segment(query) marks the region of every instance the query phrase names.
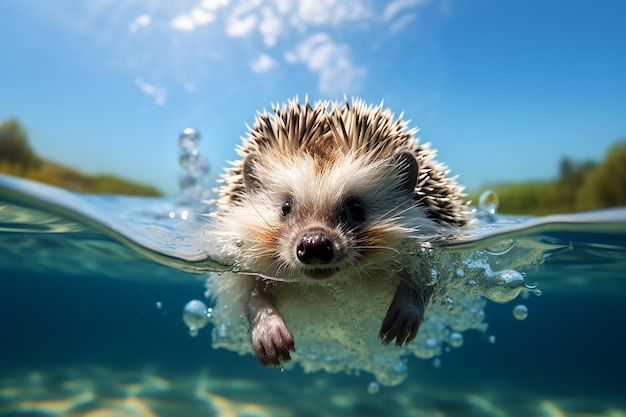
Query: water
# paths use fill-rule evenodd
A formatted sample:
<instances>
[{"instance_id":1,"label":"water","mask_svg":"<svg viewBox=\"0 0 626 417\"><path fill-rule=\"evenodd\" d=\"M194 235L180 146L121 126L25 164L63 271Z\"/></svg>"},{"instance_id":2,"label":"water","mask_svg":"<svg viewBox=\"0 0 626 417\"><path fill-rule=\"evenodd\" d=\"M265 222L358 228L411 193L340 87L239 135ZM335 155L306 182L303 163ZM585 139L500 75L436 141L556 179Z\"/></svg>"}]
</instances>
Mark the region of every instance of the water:
<instances>
[{"instance_id":1,"label":"water","mask_svg":"<svg viewBox=\"0 0 626 417\"><path fill-rule=\"evenodd\" d=\"M329 327L313 323L315 337L303 333L296 339L303 352L283 370L262 368L249 352L244 325L236 312L225 313L222 305L205 296L206 273L225 274L234 267L218 257L219 249L212 246L203 215L208 205L192 204L204 190L188 178L194 189L178 200L79 195L17 179L0 176L0 333L2 338L0 362L0 416L104 415L141 416L293 416L342 415L551 416L626 415L626 335L626 208L576 215L533 218L497 215L497 196L487 196L478 211L476 224L446 248L417 244L407 248L419 261L432 265L433 278L448 283L428 309L427 320L410 350L383 349L375 337L364 336L356 352L344 352L317 331ZM339 340L361 331L371 313L366 308L356 329L347 329L336 319L334 332Z\"/></svg>"}]
</instances>

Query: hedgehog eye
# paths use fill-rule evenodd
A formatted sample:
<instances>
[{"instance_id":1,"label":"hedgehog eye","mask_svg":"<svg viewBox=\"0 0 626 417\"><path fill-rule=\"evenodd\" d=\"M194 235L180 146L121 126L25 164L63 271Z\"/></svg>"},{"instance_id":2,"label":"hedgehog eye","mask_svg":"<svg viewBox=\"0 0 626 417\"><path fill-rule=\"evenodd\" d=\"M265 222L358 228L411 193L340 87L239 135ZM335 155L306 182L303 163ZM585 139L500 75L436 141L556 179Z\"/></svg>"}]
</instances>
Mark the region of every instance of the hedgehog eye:
<instances>
[{"instance_id":1,"label":"hedgehog eye","mask_svg":"<svg viewBox=\"0 0 626 417\"><path fill-rule=\"evenodd\" d=\"M290 201L286 201L282 204L281 209L281 216L285 217L286 216L291 212L292 208L292 202Z\"/></svg>"},{"instance_id":2,"label":"hedgehog eye","mask_svg":"<svg viewBox=\"0 0 626 417\"><path fill-rule=\"evenodd\" d=\"M352 200L347 201L345 205L345 214L347 218L351 223L356 224L360 224L366 221L365 209L363 205L360 201L355 199L350 199Z\"/></svg>"}]
</instances>

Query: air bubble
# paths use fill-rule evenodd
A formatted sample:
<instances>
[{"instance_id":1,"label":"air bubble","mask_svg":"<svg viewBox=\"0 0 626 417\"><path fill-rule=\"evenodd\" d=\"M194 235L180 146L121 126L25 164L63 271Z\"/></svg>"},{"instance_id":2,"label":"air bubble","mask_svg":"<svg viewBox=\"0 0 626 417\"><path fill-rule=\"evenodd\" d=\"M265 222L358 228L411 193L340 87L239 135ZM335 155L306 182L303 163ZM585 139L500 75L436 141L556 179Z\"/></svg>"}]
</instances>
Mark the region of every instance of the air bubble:
<instances>
[{"instance_id":1,"label":"air bubble","mask_svg":"<svg viewBox=\"0 0 626 417\"><path fill-rule=\"evenodd\" d=\"M483 287L483 291L482 295L495 302L503 303L511 301L519 295L522 291L526 290L530 291L539 296L541 292L536 285L527 285L524 281L522 274L514 270L505 270L494 273L490 271L485 278L479 278L479 284Z\"/></svg>"},{"instance_id":2,"label":"air bubble","mask_svg":"<svg viewBox=\"0 0 626 417\"><path fill-rule=\"evenodd\" d=\"M376 382L370 382L368 386L367 390L369 394L376 394L378 393L380 389L380 385Z\"/></svg>"},{"instance_id":3,"label":"air bubble","mask_svg":"<svg viewBox=\"0 0 626 417\"><path fill-rule=\"evenodd\" d=\"M433 359L433 366L436 368L440 368L442 364L442 362L441 358L437 358L439 357Z\"/></svg>"},{"instance_id":4,"label":"air bubble","mask_svg":"<svg viewBox=\"0 0 626 417\"><path fill-rule=\"evenodd\" d=\"M179 138L179 163L183 171L179 176L179 186L181 190L183 199L182 203L187 204L197 203L209 197L209 191L203 184L210 167L207 159L202 156L197 147L201 136L194 129L188 128L183 131Z\"/></svg>"},{"instance_id":5,"label":"air bubble","mask_svg":"<svg viewBox=\"0 0 626 417\"><path fill-rule=\"evenodd\" d=\"M449 342L452 347L457 348L461 347L464 343L464 339L462 334L458 332L452 332L449 337Z\"/></svg>"},{"instance_id":6,"label":"air bubble","mask_svg":"<svg viewBox=\"0 0 626 417\"><path fill-rule=\"evenodd\" d=\"M190 300L185 306L183 310L183 320L185 324L189 329L190 336L195 337L198 333L198 331L207 325L209 321L208 310L206 305L202 301L196 300Z\"/></svg>"},{"instance_id":7,"label":"air bubble","mask_svg":"<svg viewBox=\"0 0 626 417\"><path fill-rule=\"evenodd\" d=\"M156 303L156 307L157 309L161 309L162 307L162 302L158 301Z\"/></svg>"},{"instance_id":8,"label":"air bubble","mask_svg":"<svg viewBox=\"0 0 626 417\"><path fill-rule=\"evenodd\" d=\"M483 211L493 215L496 211L499 205L499 199L496 193L491 190L487 190L482 193L479 198L479 208Z\"/></svg>"},{"instance_id":9,"label":"air bubble","mask_svg":"<svg viewBox=\"0 0 626 417\"><path fill-rule=\"evenodd\" d=\"M518 320L524 320L527 318L528 314L528 310L526 306L522 304L515 306L513 310L513 316Z\"/></svg>"},{"instance_id":10,"label":"air bubble","mask_svg":"<svg viewBox=\"0 0 626 417\"><path fill-rule=\"evenodd\" d=\"M237 239L235 243L237 247L242 247L243 245L243 240L241 239Z\"/></svg>"},{"instance_id":11,"label":"air bubble","mask_svg":"<svg viewBox=\"0 0 626 417\"><path fill-rule=\"evenodd\" d=\"M512 250L515 246L516 242L513 238L508 240L505 240L492 245L491 245L483 250L488 254L494 256L501 256L506 254Z\"/></svg>"},{"instance_id":12,"label":"air bubble","mask_svg":"<svg viewBox=\"0 0 626 417\"><path fill-rule=\"evenodd\" d=\"M489 343L494 344L496 343L496 336L494 335L490 335L488 339Z\"/></svg>"},{"instance_id":13,"label":"air bubble","mask_svg":"<svg viewBox=\"0 0 626 417\"><path fill-rule=\"evenodd\" d=\"M200 138L198 132L191 128L185 128L179 138L179 146L183 149L187 149L191 150L196 148Z\"/></svg>"}]
</instances>

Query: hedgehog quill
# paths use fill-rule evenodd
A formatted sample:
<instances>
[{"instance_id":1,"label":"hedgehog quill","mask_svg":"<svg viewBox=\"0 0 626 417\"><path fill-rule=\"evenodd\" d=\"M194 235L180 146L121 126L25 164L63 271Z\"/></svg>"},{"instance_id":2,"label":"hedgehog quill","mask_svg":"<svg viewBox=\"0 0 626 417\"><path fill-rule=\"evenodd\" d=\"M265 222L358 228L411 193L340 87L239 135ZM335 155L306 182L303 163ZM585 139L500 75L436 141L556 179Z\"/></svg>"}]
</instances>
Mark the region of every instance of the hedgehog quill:
<instances>
[{"instance_id":1,"label":"hedgehog quill","mask_svg":"<svg viewBox=\"0 0 626 417\"><path fill-rule=\"evenodd\" d=\"M435 284L428 275L413 267L414 261L407 260L400 249L407 240L436 235L442 231L463 226L468 220L462 189L445 166L434 160L435 153L428 144L421 144L402 117L397 118L387 109L360 101L301 103L295 99L282 106L274 106L271 113L259 113L238 151L241 159L233 162L224 175L212 219L216 238L224 245L235 264L256 274L231 272L212 279L210 286L214 297L228 296L243 305L249 325L252 350L261 364L273 367L290 360L296 343L289 326L279 307L286 297L314 294L318 297L333 297L333 292L373 283L393 286L387 310L381 314L378 336L382 343L401 347L415 339Z\"/></svg>"}]
</instances>

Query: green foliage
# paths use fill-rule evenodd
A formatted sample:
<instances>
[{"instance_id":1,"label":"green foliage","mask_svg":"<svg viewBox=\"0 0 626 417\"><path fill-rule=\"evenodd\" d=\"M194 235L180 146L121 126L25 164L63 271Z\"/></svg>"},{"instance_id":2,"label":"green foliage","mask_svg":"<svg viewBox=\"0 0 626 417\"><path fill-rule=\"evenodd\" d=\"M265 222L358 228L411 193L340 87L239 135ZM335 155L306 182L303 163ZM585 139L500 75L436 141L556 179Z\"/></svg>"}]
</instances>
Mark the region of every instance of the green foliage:
<instances>
[{"instance_id":1,"label":"green foliage","mask_svg":"<svg viewBox=\"0 0 626 417\"><path fill-rule=\"evenodd\" d=\"M19 124L16 119L10 119L0 124L0 163L15 165L21 172L25 172L32 168L36 168L40 163L39 159L28 143L26 133Z\"/></svg>"},{"instance_id":2,"label":"green foliage","mask_svg":"<svg viewBox=\"0 0 626 417\"><path fill-rule=\"evenodd\" d=\"M28 143L26 133L15 119L10 119L0 124L0 173L17 176L80 192L148 196L162 196L161 192L154 187L144 185L107 174L91 176L74 169L37 157Z\"/></svg>"},{"instance_id":3,"label":"green foliage","mask_svg":"<svg viewBox=\"0 0 626 417\"><path fill-rule=\"evenodd\" d=\"M498 194L500 202L498 213L514 214L542 215L600 209L621 206L626 206L626 141L621 141L613 145L602 162L586 161L582 163L577 163L567 158L561 161L559 178L551 181L501 184L496 184L486 187L479 192L470 194L472 201L477 202L481 192L487 189L493 190Z\"/></svg>"},{"instance_id":4,"label":"green foliage","mask_svg":"<svg viewBox=\"0 0 626 417\"><path fill-rule=\"evenodd\" d=\"M584 181L576 196L576 208L579 210L587 210L607 207L620 206L626 206L626 141L616 143L612 146L602 164L585 176Z\"/></svg>"}]
</instances>

